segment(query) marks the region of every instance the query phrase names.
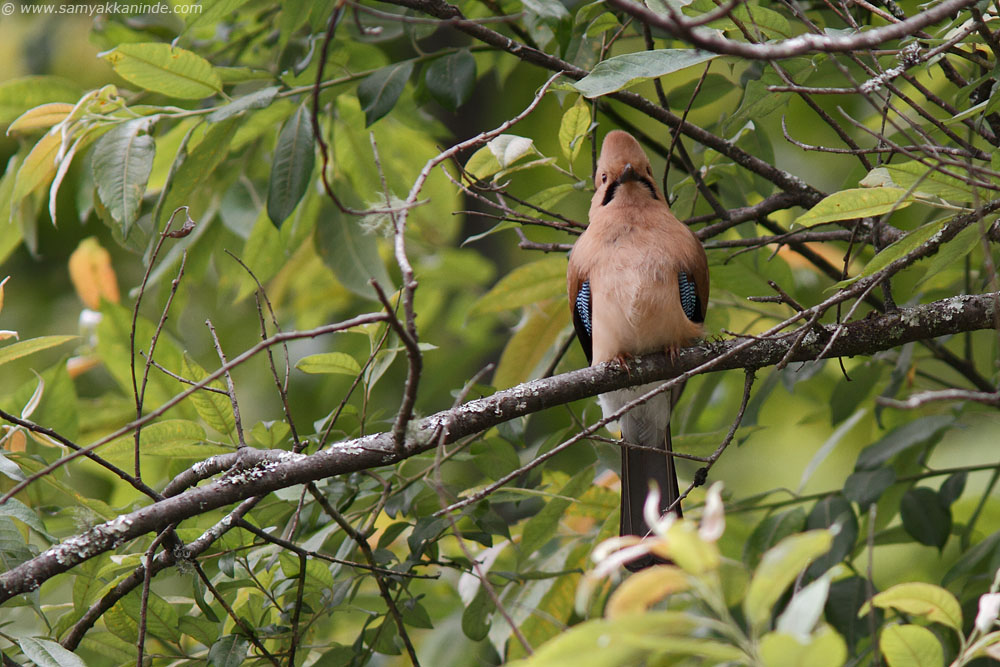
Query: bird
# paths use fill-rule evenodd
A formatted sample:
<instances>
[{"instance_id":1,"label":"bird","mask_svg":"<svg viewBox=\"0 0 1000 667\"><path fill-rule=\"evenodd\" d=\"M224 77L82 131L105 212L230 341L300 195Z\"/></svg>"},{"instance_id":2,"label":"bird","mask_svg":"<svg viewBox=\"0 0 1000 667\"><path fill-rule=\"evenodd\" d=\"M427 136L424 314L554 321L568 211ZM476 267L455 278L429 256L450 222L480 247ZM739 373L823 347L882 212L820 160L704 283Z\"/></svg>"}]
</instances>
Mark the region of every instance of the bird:
<instances>
[{"instance_id":1,"label":"bird","mask_svg":"<svg viewBox=\"0 0 1000 667\"><path fill-rule=\"evenodd\" d=\"M595 190L589 213L589 223L570 251L567 272L567 288L574 327L587 360L593 365L615 361L627 368L629 358L659 351L676 360L677 351L704 336L704 322L709 296L709 273L706 252L693 232L674 216L654 179L650 161L638 141L628 132L613 129L604 137L594 177ZM660 488L660 516L680 495L672 452L669 423L672 409L683 386L665 391L618 418L625 446L621 447L621 535L646 536L650 531L642 511L652 482ZM610 415L629 402L663 383L657 382L601 394L599 400L604 416ZM629 570L638 570L661 561L651 555L628 564ZM628 443L646 449L630 449ZM681 516L679 502L674 510Z\"/></svg>"}]
</instances>

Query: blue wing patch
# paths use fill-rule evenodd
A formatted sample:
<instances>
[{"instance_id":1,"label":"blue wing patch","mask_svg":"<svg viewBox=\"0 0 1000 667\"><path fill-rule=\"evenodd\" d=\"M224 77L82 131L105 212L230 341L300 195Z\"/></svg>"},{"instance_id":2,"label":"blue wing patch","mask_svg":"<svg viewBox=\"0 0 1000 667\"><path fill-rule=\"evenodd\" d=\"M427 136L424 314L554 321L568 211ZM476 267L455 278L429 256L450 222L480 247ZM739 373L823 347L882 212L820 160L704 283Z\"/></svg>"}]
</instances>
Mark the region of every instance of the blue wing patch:
<instances>
[{"instance_id":1,"label":"blue wing patch","mask_svg":"<svg viewBox=\"0 0 1000 667\"><path fill-rule=\"evenodd\" d=\"M588 362L592 362L592 307L591 292L589 281L584 281L580 286L572 307L574 327Z\"/></svg>"},{"instance_id":2,"label":"blue wing patch","mask_svg":"<svg viewBox=\"0 0 1000 667\"><path fill-rule=\"evenodd\" d=\"M589 281L584 281L581 285L576 298L575 304L576 314L581 324L588 336L592 336L591 305L591 295Z\"/></svg>"},{"instance_id":3,"label":"blue wing patch","mask_svg":"<svg viewBox=\"0 0 1000 667\"><path fill-rule=\"evenodd\" d=\"M696 285L686 272L678 272L678 281L681 305L687 318L694 322L702 322L703 318L701 313L700 302L696 289Z\"/></svg>"}]
</instances>

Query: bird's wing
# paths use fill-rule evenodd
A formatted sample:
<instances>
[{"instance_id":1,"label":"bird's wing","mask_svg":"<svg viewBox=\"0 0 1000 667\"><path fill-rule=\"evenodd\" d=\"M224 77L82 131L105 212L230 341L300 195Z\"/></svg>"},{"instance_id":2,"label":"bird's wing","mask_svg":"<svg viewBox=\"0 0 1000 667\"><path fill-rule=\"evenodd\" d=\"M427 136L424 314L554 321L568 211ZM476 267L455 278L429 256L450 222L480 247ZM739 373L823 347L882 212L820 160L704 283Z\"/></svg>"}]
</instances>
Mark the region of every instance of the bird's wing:
<instances>
[{"instance_id":1,"label":"bird's wing","mask_svg":"<svg viewBox=\"0 0 1000 667\"><path fill-rule=\"evenodd\" d=\"M583 278L575 269L574 263L570 262L568 273L568 290L573 322L580 343L588 362L592 362L592 302L590 284L589 280Z\"/></svg>"}]
</instances>

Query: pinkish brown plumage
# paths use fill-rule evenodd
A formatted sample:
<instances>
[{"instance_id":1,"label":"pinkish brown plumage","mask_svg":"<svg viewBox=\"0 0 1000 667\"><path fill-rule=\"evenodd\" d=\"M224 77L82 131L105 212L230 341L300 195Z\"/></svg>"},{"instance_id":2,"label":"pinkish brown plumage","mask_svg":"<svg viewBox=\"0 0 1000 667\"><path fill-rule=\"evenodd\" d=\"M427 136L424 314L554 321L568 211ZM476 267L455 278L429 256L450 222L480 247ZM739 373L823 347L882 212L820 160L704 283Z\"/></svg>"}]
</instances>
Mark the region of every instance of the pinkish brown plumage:
<instances>
[{"instance_id":1,"label":"pinkish brown plumage","mask_svg":"<svg viewBox=\"0 0 1000 667\"><path fill-rule=\"evenodd\" d=\"M605 137L595 176L596 190L592 200L588 228L573 247L567 272L568 290L577 332L592 364L655 352L676 356L676 351L702 336L709 291L707 259L703 247L691 231L673 215L654 180L649 160L636 140L624 131L612 131ZM622 534L644 535L648 530L641 513L651 480L661 488L661 511L675 501L679 492L672 457L645 450L622 449ZM633 444L670 450L669 422L672 405L680 391L664 392L620 418L623 439ZM606 415L656 386L652 384L603 394L599 400ZM651 562L635 564L639 568Z\"/></svg>"}]
</instances>

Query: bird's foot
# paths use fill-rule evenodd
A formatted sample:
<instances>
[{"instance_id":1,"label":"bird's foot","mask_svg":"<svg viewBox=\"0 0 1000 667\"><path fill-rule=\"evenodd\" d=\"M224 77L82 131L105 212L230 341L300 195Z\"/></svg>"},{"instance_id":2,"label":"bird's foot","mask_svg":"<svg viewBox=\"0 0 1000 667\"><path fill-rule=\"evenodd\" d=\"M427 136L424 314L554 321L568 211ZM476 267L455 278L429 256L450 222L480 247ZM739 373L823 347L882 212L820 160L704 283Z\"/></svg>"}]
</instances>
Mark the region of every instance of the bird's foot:
<instances>
[{"instance_id":1,"label":"bird's foot","mask_svg":"<svg viewBox=\"0 0 1000 667\"><path fill-rule=\"evenodd\" d=\"M665 348L665 355L672 365L676 365L679 357L679 352L680 348L674 345L670 345Z\"/></svg>"},{"instance_id":2,"label":"bird's foot","mask_svg":"<svg viewBox=\"0 0 1000 667\"><path fill-rule=\"evenodd\" d=\"M626 353L622 353L615 356L613 359L616 362L624 369L631 379L631 372L628 363L632 358L632 355Z\"/></svg>"}]
</instances>

